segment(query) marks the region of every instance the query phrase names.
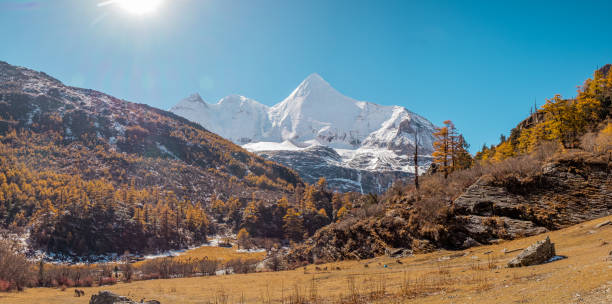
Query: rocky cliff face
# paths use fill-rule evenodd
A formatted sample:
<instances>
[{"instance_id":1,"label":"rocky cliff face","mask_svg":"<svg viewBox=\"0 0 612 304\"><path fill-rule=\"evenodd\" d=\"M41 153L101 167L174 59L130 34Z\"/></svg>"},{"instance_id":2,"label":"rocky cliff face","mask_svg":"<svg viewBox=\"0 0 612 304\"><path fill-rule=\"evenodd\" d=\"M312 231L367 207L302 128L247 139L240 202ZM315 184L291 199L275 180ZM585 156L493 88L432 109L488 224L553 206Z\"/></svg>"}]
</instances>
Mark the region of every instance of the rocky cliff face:
<instances>
[{"instance_id":1,"label":"rocky cliff face","mask_svg":"<svg viewBox=\"0 0 612 304\"><path fill-rule=\"evenodd\" d=\"M467 191L453 202L458 222L464 223L465 232L480 242L486 243L495 238L513 238L540 233L547 230L558 229L578 223L612 214L612 180L610 176L610 162L606 154L597 156L583 152L574 152L565 155L553 162L545 164L538 175L523 179L517 179L510 176L498 182L489 176L484 176L466 190ZM468 224L476 222L495 222L499 229L494 229L495 233L483 232L482 228L488 225Z\"/></svg>"},{"instance_id":2,"label":"rocky cliff face","mask_svg":"<svg viewBox=\"0 0 612 304\"><path fill-rule=\"evenodd\" d=\"M330 189L346 192L373 193L382 193L398 180L404 180L414 177L413 173L396 169L390 166L385 170L371 170L367 168L372 159L366 155L360 155L352 159L350 166L344 163L342 156L337 153L334 149L324 146L313 146L308 148L299 150L291 150L261 151L258 154L275 162L285 165L294 169L302 178L305 182L313 184L321 178L326 178ZM396 162L401 163L408 168L412 164L405 158L398 158L397 157ZM431 157L423 157L423 163L431 163Z\"/></svg>"},{"instance_id":3,"label":"rocky cliff face","mask_svg":"<svg viewBox=\"0 0 612 304\"><path fill-rule=\"evenodd\" d=\"M423 218L415 215L416 206L410 204L393 206L382 215L363 218L349 218L321 229L303 245L295 248L288 256L289 261L337 260L342 259L369 258L383 254L391 248L404 248L414 251L427 251L436 248L464 248L494 242L500 239L510 239L534 235L612 214L612 180L610 176L612 163L608 154L593 154L585 152L570 152L543 164L538 173L521 178L513 174L495 177L485 174L450 203L441 204L447 210L439 221L423 222Z\"/></svg>"}]
</instances>

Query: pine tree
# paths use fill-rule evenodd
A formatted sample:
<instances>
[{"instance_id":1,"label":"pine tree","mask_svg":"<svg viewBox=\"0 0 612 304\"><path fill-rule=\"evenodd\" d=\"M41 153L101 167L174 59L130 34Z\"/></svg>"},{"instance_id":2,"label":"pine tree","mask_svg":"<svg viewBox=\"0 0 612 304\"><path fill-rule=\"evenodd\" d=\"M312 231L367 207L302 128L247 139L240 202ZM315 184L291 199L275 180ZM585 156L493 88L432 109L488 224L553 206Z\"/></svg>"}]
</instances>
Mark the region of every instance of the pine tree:
<instances>
[{"instance_id":1,"label":"pine tree","mask_svg":"<svg viewBox=\"0 0 612 304\"><path fill-rule=\"evenodd\" d=\"M252 234L256 235L256 231L260 225L259 224L260 219L261 215L259 213L258 206L257 208L258 203L252 199L246 206L243 213L242 224L247 231Z\"/></svg>"},{"instance_id":2,"label":"pine tree","mask_svg":"<svg viewBox=\"0 0 612 304\"><path fill-rule=\"evenodd\" d=\"M444 177L447 178L450 171L451 153L450 154L451 149L450 144L451 144L449 130L449 124L452 123L448 120L444 122L445 126L440 128L436 128L436 132L433 134L436 140L433 142L434 151L432 155L434 159L433 162L437 165L438 169L444 171Z\"/></svg>"},{"instance_id":3,"label":"pine tree","mask_svg":"<svg viewBox=\"0 0 612 304\"><path fill-rule=\"evenodd\" d=\"M327 189L327 182L325 178L323 177L322 177L316 182L317 190L322 191L326 191Z\"/></svg>"},{"instance_id":4,"label":"pine tree","mask_svg":"<svg viewBox=\"0 0 612 304\"><path fill-rule=\"evenodd\" d=\"M248 231L244 228L241 228L237 235L237 242L239 247L247 249L250 248L250 235Z\"/></svg>"},{"instance_id":5,"label":"pine tree","mask_svg":"<svg viewBox=\"0 0 612 304\"><path fill-rule=\"evenodd\" d=\"M338 210L336 217L337 219L341 219L342 217L348 213L347 207L343 206Z\"/></svg>"},{"instance_id":6,"label":"pine tree","mask_svg":"<svg viewBox=\"0 0 612 304\"><path fill-rule=\"evenodd\" d=\"M456 160L457 162L456 155L458 148L459 150L458 143L458 135L457 130L453 122L452 121L448 120L444 122L448 129L448 138L450 150L450 172L454 171L456 167Z\"/></svg>"},{"instance_id":7,"label":"pine tree","mask_svg":"<svg viewBox=\"0 0 612 304\"><path fill-rule=\"evenodd\" d=\"M456 141L453 155L454 163L455 164L453 170L458 170L465 169L471 167L473 160L471 155L468 151L469 145L465 139L464 139L463 135L459 134Z\"/></svg>"},{"instance_id":8,"label":"pine tree","mask_svg":"<svg viewBox=\"0 0 612 304\"><path fill-rule=\"evenodd\" d=\"M301 214L294 209L289 207L286 214L283 218L283 227L286 237L291 240L296 241L301 241L304 235L305 231Z\"/></svg>"},{"instance_id":9,"label":"pine tree","mask_svg":"<svg viewBox=\"0 0 612 304\"><path fill-rule=\"evenodd\" d=\"M418 150L419 142L418 138L419 134L419 130L418 127L415 127L414 134L414 153L413 157L414 167L414 175L415 175L414 179L415 189L419 190L419 182L418 161Z\"/></svg>"},{"instance_id":10,"label":"pine tree","mask_svg":"<svg viewBox=\"0 0 612 304\"><path fill-rule=\"evenodd\" d=\"M434 162L438 167L438 168L444 172L444 177L447 178L450 173L456 170L464 169L470 167L472 163L472 157L467 150L469 146L462 135L457 130L454 124L449 120L444 122L445 127L437 128L437 131L433 134L437 140L434 143L434 153L433 151ZM483 147L483 154L484 152L486 147Z\"/></svg>"}]
</instances>

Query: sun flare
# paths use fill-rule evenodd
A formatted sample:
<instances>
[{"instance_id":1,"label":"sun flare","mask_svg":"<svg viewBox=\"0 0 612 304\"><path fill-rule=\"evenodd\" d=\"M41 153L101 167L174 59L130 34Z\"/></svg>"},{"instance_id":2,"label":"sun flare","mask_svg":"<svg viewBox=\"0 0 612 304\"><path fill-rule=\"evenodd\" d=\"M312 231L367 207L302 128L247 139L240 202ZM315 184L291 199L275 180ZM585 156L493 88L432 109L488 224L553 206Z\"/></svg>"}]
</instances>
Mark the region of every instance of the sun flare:
<instances>
[{"instance_id":1,"label":"sun flare","mask_svg":"<svg viewBox=\"0 0 612 304\"><path fill-rule=\"evenodd\" d=\"M162 0L116 0L116 2L120 7L126 11L134 14L141 15L152 13L158 9L162 2Z\"/></svg>"}]
</instances>

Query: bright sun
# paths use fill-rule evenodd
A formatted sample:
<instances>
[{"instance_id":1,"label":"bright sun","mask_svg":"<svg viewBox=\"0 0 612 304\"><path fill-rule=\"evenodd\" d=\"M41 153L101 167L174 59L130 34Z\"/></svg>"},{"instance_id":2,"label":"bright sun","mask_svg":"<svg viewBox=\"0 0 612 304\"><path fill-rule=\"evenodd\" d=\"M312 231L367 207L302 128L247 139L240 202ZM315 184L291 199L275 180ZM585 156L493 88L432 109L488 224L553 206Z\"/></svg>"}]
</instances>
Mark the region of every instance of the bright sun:
<instances>
[{"instance_id":1,"label":"bright sun","mask_svg":"<svg viewBox=\"0 0 612 304\"><path fill-rule=\"evenodd\" d=\"M116 0L116 2L120 7L129 12L138 15L142 15L154 12L161 4L163 0Z\"/></svg>"}]
</instances>

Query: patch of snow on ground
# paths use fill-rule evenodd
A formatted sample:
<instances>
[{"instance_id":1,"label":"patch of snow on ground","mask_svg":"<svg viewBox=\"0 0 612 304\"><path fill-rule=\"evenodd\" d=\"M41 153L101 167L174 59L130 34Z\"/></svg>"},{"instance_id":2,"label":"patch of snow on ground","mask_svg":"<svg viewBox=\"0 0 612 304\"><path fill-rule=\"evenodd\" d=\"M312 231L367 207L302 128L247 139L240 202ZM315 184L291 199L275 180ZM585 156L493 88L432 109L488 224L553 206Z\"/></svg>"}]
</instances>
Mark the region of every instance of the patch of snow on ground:
<instances>
[{"instance_id":1,"label":"patch of snow on ground","mask_svg":"<svg viewBox=\"0 0 612 304\"><path fill-rule=\"evenodd\" d=\"M143 258L148 259L153 259L157 258L170 257L170 256L174 257L179 256L185 253L186 251L204 247L218 247L222 240L227 238L231 238L231 236L220 235L216 235L207 241L209 242L196 246L191 246L185 249L175 250L170 250L153 254L143 256Z\"/></svg>"},{"instance_id":2,"label":"patch of snow on ground","mask_svg":"<svg viewBox=\"0 0 612 304\"><path fill-rule=\"evenodd\" d=\"M124 136L125 132L125 126L124 126L119 123L115 121L113 124L114 129L120 134L118 135Z\"/></svg>"},{"instance_id":3,"label":"patch of snow on ground","mask_svg":"<svg viewBox=\"0 0 612 304\"><path fill-rule=\"evenodd\" d=\"M27 123L28 125L32 125L33 121L33 117L37 114L40 113L40 107L38 105L34 104L35 108L33 111L29 112L27 116L28 116Z\"/></svg>"},{"instance_id":4,"label":"patch of snow on ground","mask_svg":"<svg viewBox=\"0 0 612 304\"><path fill-rule=\"evenodd\" d=\"M23 252L27 254L29 260L34 261L44 260L45 261L52 264L73 264L80 265L94 263L101 263L120 262L124 259L122 255L115 253L111 253L102 255L74 256L56 253L49 253L39 250L26 252L28 247L27 241L29 237L29 233L22 235L11 235L11 238L21 244L23 248ZM159 258L179 256L190 250L191 250L203 247L218 247L222 240L233 236L225 236L217 235L211 238L210 238L208 242L197 246L192 246L182 249L171 250L150 254L143 255L135 254L129 254L128 256L132 258L142 258L147 260ZM263 252L262 249L254 249L247 252ZM242 253L247 251L238 251Z\"/></svg>"},{"instance_id":5,"label":"patch of snow on ground","mask_svg":"<svg viewBox=\"0 0 612 304\"><path fill-rule=\"evenodd\" d=\"M242 253L255 253L266 252L266 249L260 248L254 248L252 249L240 249L236 250L237 252Z\"/></svg>"},{"instance_id":6,"label":"patch of snow on ground","mask_svg":"<svg viewBox=\"0 0 612 304\"><path fill-rule=\"evenodd\" d=\"M302 150L306 147L300 147L296 145L290 141L284 141L280 143L276 142L262 142L250 143L243 145L243 149L244 148L251 152L266 151L277 151L282 150L287 151L285 150L295 151Z\"/></svg>"},{"instance_id":7,"label":"patch of snow on ground","mask_svg":"<svg viewBox=\"0 0 612 304\"><path fill-rule=\"evenodd\" d=\"M178 250L170 250L154 254L144 255L143 258L147 260L152 259L167 257L175 257L180 255L184 253L187 249L182 249ZM192 248L188 248L191 249L197 248L199 247L194 247Z\"/></svg>"},{"instance_id":8,"label":"patch of snow on ground","mask_svg":"<svg viewBox=\"0 0 612 304\"><path fill-rule=\"evenodd\" d=\"M156 142L156 145L158 149L164 153L165 153L171 156L175 159L179 159L174 153L169 150L163 145L158 142Z\"/></svg>"}]
</instances>

